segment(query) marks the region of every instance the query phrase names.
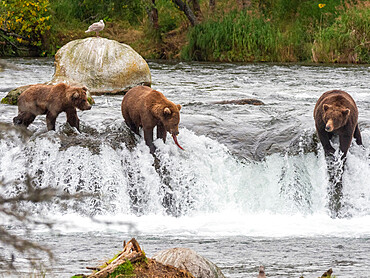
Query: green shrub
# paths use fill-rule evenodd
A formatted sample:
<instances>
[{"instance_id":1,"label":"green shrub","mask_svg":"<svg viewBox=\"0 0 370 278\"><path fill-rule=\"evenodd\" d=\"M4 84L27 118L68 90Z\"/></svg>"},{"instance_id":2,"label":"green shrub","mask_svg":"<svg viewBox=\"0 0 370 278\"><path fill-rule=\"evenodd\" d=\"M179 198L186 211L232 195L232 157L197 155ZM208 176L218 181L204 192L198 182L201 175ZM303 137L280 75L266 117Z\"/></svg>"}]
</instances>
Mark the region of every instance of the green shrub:
<instances>
[{"instance_id":1,"label":"green shrub","mask_svg":"<svg viewBox=\"0 0 370 278\"><path fill-rule=\"evenodd\" d=\"M315 42L313 46L313 50L318 58L319 62L353 62L370 63L369 39L370 37L370 9L358 7L347 11L339 17L336 20L333 24L317 33L315 37Z\"/></svg>"},{"instance_id":2,"label":"green shrub","mask_svg":"<svg viewBox=\"0 0 370 278\"><path fill-rule=\"evenodd\" d=\"M82 1L68 0L51 0L51 6L57 19L62 22L73 21L77 21L79 22L88 20L88 24L93 20L99 21L97 20L104 19L105 21L118 20L124 20L130 22L132 25L139 24L144 14L144 3L140 0L86 0ZM91 18L91 20L87 19Z\"/></svg>"},{"instance_id":3,"label":"green shrub","mask_svg":"<svg viewBox=\"0 0 370 278\"><path fill-rule=\"evenodd\" d=\"M173 1L163 0L157 0L156 2L156 6L158 10L158 15L160 30L163 33L165 33L175 29L179 27L182 21L182 15L180 10L171 2Z\"/></svg>"},{"instance_id":4,"label":"green shrub","mask_svg":"<svg viewBox=\"0 0 370 278\"><path fill-rule=\"evenodd\" d=\"M19 36L13 36L12 40L18 44L23 44L41 48L45 35L51 27L50 22L49 0L4 0L6 1L1 1L2 7L0 15L0 25L9 33L14 33Z\"/></svg>"}]
</instances>

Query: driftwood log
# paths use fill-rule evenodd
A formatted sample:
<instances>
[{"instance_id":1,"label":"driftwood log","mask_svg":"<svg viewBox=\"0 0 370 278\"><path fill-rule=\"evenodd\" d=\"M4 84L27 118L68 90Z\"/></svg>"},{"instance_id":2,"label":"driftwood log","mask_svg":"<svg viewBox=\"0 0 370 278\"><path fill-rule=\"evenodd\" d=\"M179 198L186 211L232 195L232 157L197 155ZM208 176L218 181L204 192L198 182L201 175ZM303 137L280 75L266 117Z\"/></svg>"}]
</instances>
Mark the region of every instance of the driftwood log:
<instances>
[{"instance_id":1,"label":"driftwood log","mask_svg":"<svg viewBox=\"0 0 370 278\"><path fill-rule=\"evenodd\" d=\"M129 260L132 264L143 256L145 256L142 251L138 243L135 238L132 238L124 247L123 251L119 254L117 258L112 261L112 262L102 269L86 277L93 278L104 278L108 277L110 273L112 273L115 269L115 268Z\"/></svg>"},{"instance_id":2,"label":"driftwood log","mask_svg":"<svg viewBox=\"0 0 370 278\"><path fill-rule=\"evenodd\" d=\"M145 254L141 249L136 239L132 238L127 244L124 241L124 247L122 252L118 255L116 259L102 267L87 267L87 269L94 270L95 272L89 275L79 274L74 277L101 278L108 278L115 271L117 267L123 264L129 260L134 268L134 273L129 277L156 277L179 278L195 278L189 271L177 268L173 266L163 264L149 258L147 258ZM120 275L116 277L121 277Z\"/></svg>"}]
</instances>

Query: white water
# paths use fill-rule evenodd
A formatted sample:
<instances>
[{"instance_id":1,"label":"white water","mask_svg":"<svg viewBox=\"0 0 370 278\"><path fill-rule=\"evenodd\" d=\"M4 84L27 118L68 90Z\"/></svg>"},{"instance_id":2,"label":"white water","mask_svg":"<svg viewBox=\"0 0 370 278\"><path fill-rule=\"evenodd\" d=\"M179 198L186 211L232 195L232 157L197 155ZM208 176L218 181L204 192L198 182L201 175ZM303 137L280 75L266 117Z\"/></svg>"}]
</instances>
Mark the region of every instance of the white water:
<instances>
[{"instance_id":1,"label":"white water","mask_svg":"<svg viewBox=\"0 0 370 278\"><path fill-rule=\"evenodd\" d=\"M146 234L196 235L203 236L265 236L270 237L293 236L318 236L365 237L370 236L370 188L368 183L370 179L369 162L369 151L354 145L349 153L344 178L344 197L346 201L345 209L351 213L352 217L344 219L331 219L327 205L328 188L326 164L322 151L317 156L313 153L292 155L272 154L262 161L250 162L237 159L221 144L204 136L198 136L185 128L181 128L179 137L186 151L181 151L170 141L165 144L157 140L160 171L153 166L154 161L143 141L139 138L139 144L131 151L122 144L120 148L114 149L108 144L102 143L99 153L92 153L89 148L77 146L70 147L60 151L61 143L54 132L33 135L26 144L16 141L12 147L8 142L1 141L0 150L1 155L0 168L2 173L12 173L4 176L6 182L21 179L26 172L32 176L38 174L36 181L40 187L47 186L62 189L70 193L83 192L99 194L82 201L69 201L67 210L54 206L47 205L34 208L37 212L43 211L47 215L57 215L56 219L68 220L77 225L73 230L102 229L108 228L103 225L85 224L91 221L88 216L95 215L99 219L133 222L138 232ZM171 209L178 217L168 215L162 203L165 193L172 193L174 201ZM133 204L129 192L131 188L136 189L134 195L140 199L139 204ZM363 132L364 143L368 145L368 133ZM163 178L169 179L170 188L163 184ZM167 173L158 174L166 168ZM64 228L62 232L67 232L69 228ZM131 208L138 205L138 210ZM109 230L115 229L110 225Z\"/></svg>"}]
</instances>

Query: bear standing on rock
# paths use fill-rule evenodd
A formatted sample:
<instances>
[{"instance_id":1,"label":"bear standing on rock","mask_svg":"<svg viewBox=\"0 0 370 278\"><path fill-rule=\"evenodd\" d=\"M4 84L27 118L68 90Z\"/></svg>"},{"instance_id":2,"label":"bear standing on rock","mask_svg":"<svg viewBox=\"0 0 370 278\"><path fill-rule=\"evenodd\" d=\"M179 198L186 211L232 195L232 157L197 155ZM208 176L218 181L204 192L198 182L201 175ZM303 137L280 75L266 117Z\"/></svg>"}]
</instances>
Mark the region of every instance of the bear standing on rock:
<instances>
[{"instance_id":1,"label":"bear standing on rock","mask_svg":"<svg viewBox=\"0 0 370 278\"><path fill-rule=\"evenodd\" d=\"M31 86L20 95L18 99L18 116L14 117L13 121L15 125L21 125L28 127L34 120L37 115L46 114L47 130L55 130L55 124L57 116L62 112L66 112L68 123L79 131L79 120L77 115L76 108L83 110L90 110L91 106L87 99L87 87L73 87L63 83L56 85L45 85L39 84Z\"/></svg>"},{"instance_id":2,"label":"bear standing on rock","mask_svg":"<svg viewBox=\"0 0 370 278\"><path fill-rule=\"evenodd\" d=\"M121 110L126 123L132 131L139 135L139 128L142 127L144 132L144 138L146 143L149 147L152 154L155 152L155 147L153 143L153 130L156 125L157 127L157 138L162 138L165 143L166 137L166 133L169 132L172 136L175 143L181 149L183 148L178 144L176 136L179 134L178 127L180 119L180 113L181 105L177 104L177 105L167 99L162 93L152 89L152 88L145 86L138 86L129 90L125 95L122 101Z\"/></svg>"},{"instance_id":3,"label":"bear standing on rock","mask_svg":"<svg viewBox=\"0 0 370 278\"><path fill-rule=\"evenodd\" d=\"M343 91L337 90L333 90L324 93L318 100L314 109L314 116L316 129L320 140L323 146L326 155L332 155L335 151L330 142L333 135L339 135L340 149L343 153L342 159L343 157L344 159L354 136L358 145L362 145L362 140L358 124L358 110L355 102L349 94Z\"/></svg>"}]
</instances>

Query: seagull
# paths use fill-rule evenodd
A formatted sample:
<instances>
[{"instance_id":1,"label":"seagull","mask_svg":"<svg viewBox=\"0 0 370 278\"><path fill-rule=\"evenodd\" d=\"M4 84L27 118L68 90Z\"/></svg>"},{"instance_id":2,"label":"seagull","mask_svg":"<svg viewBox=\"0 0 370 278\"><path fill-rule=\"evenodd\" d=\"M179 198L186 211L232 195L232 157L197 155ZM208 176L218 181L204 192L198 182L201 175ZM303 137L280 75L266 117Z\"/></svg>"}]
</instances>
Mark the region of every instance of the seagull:
<instances>
[{"instance_id":1,"label":"seagull","mask_svg":"<svg viewBox=\"0 0 370 278\"><path fill-rule=\"evenodd\" d=\"M88 30L85 31L85 33L94 31L94 33L95 31L98 38L99 36L99 32L103 30L105 26L104 21L102 20L98 21L100 22L93 23L93 24L89 26Z\"/></svg>"}]
</instances>

